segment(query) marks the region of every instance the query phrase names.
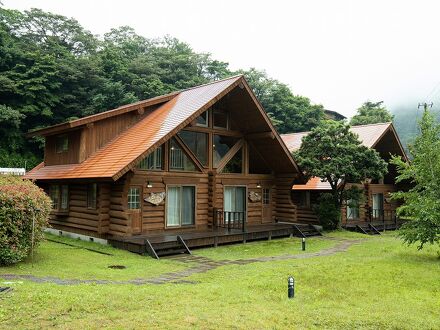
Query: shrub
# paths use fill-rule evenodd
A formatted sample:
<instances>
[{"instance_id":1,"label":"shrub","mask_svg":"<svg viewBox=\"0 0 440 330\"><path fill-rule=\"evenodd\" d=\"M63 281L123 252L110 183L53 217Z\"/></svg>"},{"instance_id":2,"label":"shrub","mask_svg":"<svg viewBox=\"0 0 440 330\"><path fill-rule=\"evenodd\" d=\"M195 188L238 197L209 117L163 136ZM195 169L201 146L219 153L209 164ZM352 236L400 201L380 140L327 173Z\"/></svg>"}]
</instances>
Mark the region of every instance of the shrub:
<instances>
[{"instance_id":1,"label":"shrub","mask_svg":"<svg viewBox=\"0 0 440 330\"><path fill-rule=\"evenodd\" d=\"M340 209L335 204L333 197L330 193L324 193L319 196L318 200L318 204L314 205L314 210L317 215L318 219L325 230L326 229L336 229L339 223L340 215Z\"/></svg>"},{"instance_id":2,"label":"shrub","mask_svg":"<svg viewBox=\"0 0 440 330\"><path fill-rule=\"evenodd\" d=\"M32 227L33 219L35 220L34 235L34 248L44 238L43 231L48 224L48 218L51 207L51 201L44 191L31 182L14 176L0 177L0 265L6 265L16 263L24 259L30 254L32 247Z\"/></svg>"}]
</instances>

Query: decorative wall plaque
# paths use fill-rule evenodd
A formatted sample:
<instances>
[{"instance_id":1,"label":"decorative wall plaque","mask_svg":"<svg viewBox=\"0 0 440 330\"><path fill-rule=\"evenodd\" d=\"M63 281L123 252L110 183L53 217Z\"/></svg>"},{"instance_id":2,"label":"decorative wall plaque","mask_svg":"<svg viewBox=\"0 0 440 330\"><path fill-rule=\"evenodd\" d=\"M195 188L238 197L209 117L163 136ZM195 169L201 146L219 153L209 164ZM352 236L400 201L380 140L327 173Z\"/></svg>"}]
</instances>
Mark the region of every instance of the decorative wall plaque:
<instances>
[{"instance_id":1,"label":"decorative wall plaque","mask_svg":"<svg viewBox=\"0 0 440 330\"><path fill-rule=\"evenodd\" d=\"M150 195L144 199L145 201L157 206L158 205L160 205L165 199L165 192L162 192L158 193L150 193Z\"/></svg>"},{"instance_id":2,"label":"decorative wall plaque","mask_svg":"<svg viewBox=\"0 0 440 330\"><path fill-rule=\"evenodd\" d=\"M259 193L252 191L250 191L249 194L249 198L251 202L257 202L261 201L261 195Z\"/></svg>"}]
</instances>

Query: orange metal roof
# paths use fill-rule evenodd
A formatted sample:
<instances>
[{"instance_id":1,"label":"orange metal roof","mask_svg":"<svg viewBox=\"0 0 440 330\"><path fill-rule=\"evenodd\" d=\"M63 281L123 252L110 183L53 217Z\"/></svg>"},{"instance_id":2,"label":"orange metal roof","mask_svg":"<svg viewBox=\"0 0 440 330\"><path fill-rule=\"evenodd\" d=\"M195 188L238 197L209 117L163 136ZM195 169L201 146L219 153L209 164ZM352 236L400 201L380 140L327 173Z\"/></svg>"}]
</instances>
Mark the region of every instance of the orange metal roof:
<instances>
[{"instance_id":1,"label":"orange metal roof","mask_svg":"<svg viewBox=\"0 0 440 330\"><path fill-rule=\"evenodd\" d=\"M354 133L358 135L362 144L370 148L374 147L389 129L392 128L392 122L382 123L365 125L353 126L349 129ZM290 152L297 151L301 146L302 138L310 132L298 132L300 133L282 134L281 137L287 146ZM316 177L312 177L306 184L293 185L292 190L330 190L331 188L328 182L322 182L320 178Z\"/></svg>"},{"instance_id":2,"label":"orange metal roof","mask_svg":"<svg viewBox=\"0 0 440 330\"><path fill-rule=\"evenodd\" d=\"M389 122L387 123L383 123L366 125L352 126L350 129L352 132L358 135L361 142L366 146L370 148L375 146L380 139L393 124ZM291 152L298 150L301 146L302 138L310 132L301 132L299 133L282 134L281 137Z\"/></svg>"},{"instance_id":3,"label":"orange metal roof","mask_svg":"<svg viewBox=\"0 0 440 330\"><path fill-rule=\"evenodd\" d=\"M41 164L26 174L27 179L67 179L90 178L109 178L116 180L133 167L132 163L144 157L152 147L158 146L172 136L173 132L186 126L199 115L236 86L242 81L242 76L234 77L182 91L129 129L125 131L105 146L81 163L76 164L45 166Z\"/></svg>"},{"instance_id":4,"label":"orange metal roof","mask_svg":"<svg viewBox=\"0 0 440 330\"><path fill-rule=\"evenodd\" d=\"M296 184L291 188L294 190L331 190L331 185L327 182L322 182L320 177L313 177L305 184Z\"/></svg>"}]
</instances>

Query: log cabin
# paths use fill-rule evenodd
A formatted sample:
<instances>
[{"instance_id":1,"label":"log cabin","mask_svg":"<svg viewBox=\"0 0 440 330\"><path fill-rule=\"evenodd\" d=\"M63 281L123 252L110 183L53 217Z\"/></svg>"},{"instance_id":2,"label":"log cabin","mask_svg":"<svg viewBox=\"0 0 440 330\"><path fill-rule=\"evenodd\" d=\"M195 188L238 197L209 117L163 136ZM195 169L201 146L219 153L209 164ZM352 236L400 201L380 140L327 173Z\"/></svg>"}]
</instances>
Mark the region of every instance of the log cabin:
<instances>
[{"instance_id":1,"label":"log cabin","mask_svg":"<svg viewBox=\"0 0 440 330\"><path fill-rule=\"evenodd\" d=\"M277 219L296 223L296 206L292 203L290 191L294 180L301 180L302 176L290 153L243 76L241 75L123 106L116 109L34 131L29 135L45 137L44 161L25 175L47 191L53 202L50 224L55 229L108 240L114 245L134 252L148 253L154 257L181 249L253 239L292 235L292 225L277 223Z\"/></svg>"},{"instance_id":2,"label":"log cabin","mask_svg":"<svg viewBox=\"0 0 440 330\"><path fill-rule=\"evenodd\" d=\"M396 209L399 205L397 201L391 200L390 193L406 188L401 184L396 184L397 171L394 165L388 164L388 171L382 180L369 180L363 184L355 184L363 189L364 195L361 202L347 201L341 210L341 221L343 227L370 231L371 227L383 229L394 229L398 224ZM389 122L376 124L352 126L351 131L356 134L364 145L377 151L384 160L388 163L392 155L396 155L408 160L393 124ZM331 191L330 184L317 177L313 177L305 184L294 184L292 188L292 199L297 207L297 223L319 224L318 218L313 210L320 194ZM292 152L300 148L302 139L309 132L301 132L281 135L288 148ZM354 184L347 183L347 189Z\"/></svg>"}]
</instances>

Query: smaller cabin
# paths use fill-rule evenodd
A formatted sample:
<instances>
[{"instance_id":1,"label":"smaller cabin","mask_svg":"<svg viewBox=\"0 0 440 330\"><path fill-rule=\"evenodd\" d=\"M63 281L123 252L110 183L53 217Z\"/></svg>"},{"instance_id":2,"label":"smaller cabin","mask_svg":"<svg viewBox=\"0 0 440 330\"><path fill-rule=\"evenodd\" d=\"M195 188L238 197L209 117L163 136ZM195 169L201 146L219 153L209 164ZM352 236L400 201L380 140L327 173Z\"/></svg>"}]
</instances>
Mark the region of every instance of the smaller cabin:
<instances>
[{"instance_id":1,"label":"smaller cabin","mask_svg":"<svg viewBox=\"0 0 440 330\"><path fill-rule=\"evenodd\" d=\"M388 171L382 180L370 180L362 184L356 184L364 190L364 203L360 204L354 205L354 201L350 201L342 207L342 225L354 225L363 223L386 222L396 221L396 209L399 205L397 201L391 200L390 193L394 192L403 188L403 187L396 183L397 170L394 165L388 164ZM351 127L352 132L356 134L365 146L375 149L386 162L388 163L392 155L397 155L407 159L403 148L394 127L392 123L379 123L381 124L361 125ZM301 223L313 223L318 224L319 222L313 209L320 194L327 192L331 190L329 183L317 177L313 177L305 184L295 184L292 188L292 200L297 206L297 221ZM302 133L285 134L281 136L291 152L298 150L301 145L302 138L308 134L308 132L300 132ZM346 188L352 186L347 183Z\"/></svg>"}]
</instances>

